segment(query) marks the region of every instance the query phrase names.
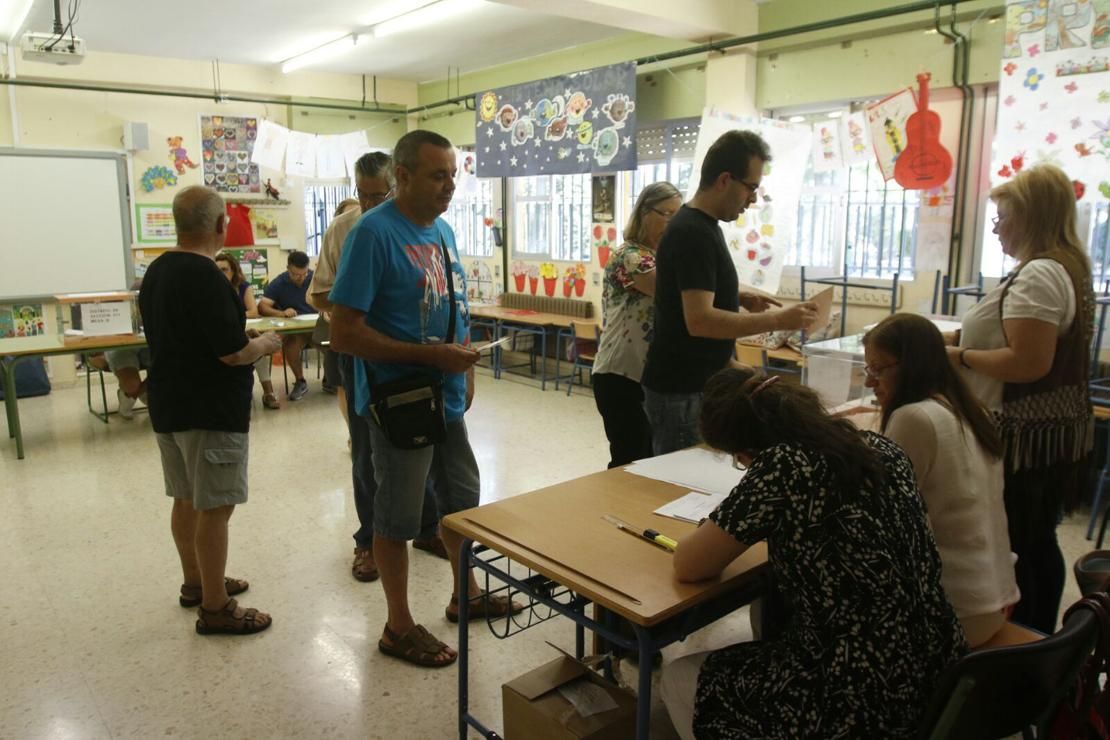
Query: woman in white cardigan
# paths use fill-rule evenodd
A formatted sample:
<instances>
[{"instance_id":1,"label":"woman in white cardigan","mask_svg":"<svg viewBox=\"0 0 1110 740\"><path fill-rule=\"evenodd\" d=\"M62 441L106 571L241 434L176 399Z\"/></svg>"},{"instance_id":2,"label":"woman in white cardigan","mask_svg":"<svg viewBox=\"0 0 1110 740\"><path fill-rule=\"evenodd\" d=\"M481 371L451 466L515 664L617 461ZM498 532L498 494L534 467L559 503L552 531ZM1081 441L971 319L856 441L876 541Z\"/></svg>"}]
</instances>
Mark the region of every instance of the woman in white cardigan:
<instances>
[{"instance_id":1,"label":"woman in white cardigan","mask_svg":"<svg viewBox=\"0 0 1110 740\"><path fill-rule=\"evenodd\" d=\"M969 390L949 363L942 334L930 321L916 314L896 314L884 320L864 336L866 385L873 389L881 409L883 434L901 446L911 460L934 533L942 563L941 581L947 596L963 626L970 647L987 642L1006 622L1006 611L1019 600L1003 498L1004 479L1001 441L991 415Z\"/></svg>"}]
</instances>

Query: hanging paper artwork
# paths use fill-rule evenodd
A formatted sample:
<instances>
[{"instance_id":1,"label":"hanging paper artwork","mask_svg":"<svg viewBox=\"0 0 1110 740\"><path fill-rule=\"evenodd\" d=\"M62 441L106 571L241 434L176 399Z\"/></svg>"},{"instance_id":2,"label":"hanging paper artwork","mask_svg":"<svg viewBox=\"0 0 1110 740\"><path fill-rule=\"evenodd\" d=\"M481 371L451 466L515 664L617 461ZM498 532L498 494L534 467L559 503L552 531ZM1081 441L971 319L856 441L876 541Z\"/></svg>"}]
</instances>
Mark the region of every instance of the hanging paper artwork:
<instances>
[{"instance_id":1,"label":"hanging paper artwork","mask_svg":"<svg viewBox=\"0 0 1110 740\"><path fill-rule=\"evenodd\" d=\"M917 109L915 98L910 89L906 88L866 108L866 114L874 151L880 170L885 180L893 180L896 161L906 147L906 122Z\"/></svg>"},{"instance_id":2,"label":"hanging paper artwork","mask_svg":"<svg viewBox=\"0 0 1110 740\"><path fill-rule=\"evenodd\" d=\"M222 193L261 193L261 181L257 164L250 161L258 131L258 119L254 117L243 117L216 115L200 115L202 154L202 168L204 184Z\"/></svg>"},{"instance_id":3,"label":"hanging paper artwork","mask_svg":"<svg viewBox=\"0 0 1110 740\"><path fill-rule=\"evenodd\" d=\"M797 213L807 161L811 154L812 131L809 126L791 124L784 121L739 117L708 108L703 112L694 159L693 172L699 172L708 147L728 130L745 129L758 132L769 146L774 159L765 166L758 200L734 222L720 224L741 283L771 294L778 292L787 248L793 241L796 228ZM692 178L687 197L693 197L697 188L697 178Z\"/></svg>"},{"instance_id":4,"label":"hanging paper artwork","mask_svg":"<svg viewBox=\"0 0 1110 740\"><path fill-rule=\"evenodd\" d=\"M813 172L825 172L842 168L844 164L839 120L830 119L813 123Z\"/></svg>"},{"instance_id":5,"label":"hanging paper artwork","mask_svg":"<svg viewBox=\"0 0 1110 740\"><path fill-rule=\"evenodd\" d=\"M173 170L164 166L159 165L148 167L144 172L140 180L140 185L143 191L148 193L158 189L175 186L178 181L177 176Z\"/></svg>"},{"instance_id":6,"label":"hanging paper artwork","mask_svg":"<svg viewBox=\"0 0 1110 740\"><path fill-rule=\"evenodd\" d=\"M592 253L597 255L600 267L605 268L613 252L618 247L618 230L612 222L600 223L595 222L592 226L591 234L592 238Z\"/></svg>"},{"instance_id":7,"label":"hanging paper artwork","mask_svg":"<svg viewBox=\"0 0 1110 740\"><path fill-rule=\"evenodd\" d=\"M1098 204L1110 198L1110 0L1079 0L1072 2L1007 1L1006 9L998 108L991 179L993 186L1002 183L1022 169L1045 162L1060 166L1072 180L1079 203Z\"/></svg>"},{"instance_id":8,"label":"hanging paper artwork","mask_svg":"<svg viewBox=\"0 0 1110 740\"><path fill-rule=\"evenodd\" d=\"M615 219L614 205L615 201L616 179L615 175L596 175L591 178L593 222L612 223Z\"/></svg>"},{"instance_id":9,"label":"hanging paper artwork","mask_svg":"<svg viewBox=\"0 0 1110 740\"><path fill-rule=\"evenodd\" d=\"M870 161L872 157L867 121L864 112L847 113L839 119L842 156L844 164L849 166Z\"/></svg>"},{"instance_id":10,"label":"hanging paper artwork","mask_svg":"<svg viewBox=\"0 0 1110 740\"><path fill-rule=\"evenodd\" d=\"M478 155L478 177L506 177L630 170L636 168L635 63L623 63L482 92L476 95L476 151Z\"/></svg>"},{"instance_id":11,"label":"hanging paper artwork","mask_svg":"<svg viewBox=\"0 0 1110 740\"><path fill-rule=\"evenodd\" d=\"M353 179L356 161L363 155L371 151L385 151L378 149L373 149L369 147L365 130L359 130L343 134L339 136L340 144L347 169Z\"/></svg>"},{"instance_id":12,"label":"hanging paper artwork","mask_svg":"<svg viewBox=\"0 0 1110 740\"><path fill-rule=\"evenodd\" d=\"M456 147L456 175L455 182L457 195L476 196L479 192L479 185L476 174L477 169L476 156L473 152L464 150Z\"/></svg>"},{"instance_id":13,"label":"hanging paper artwork","mask_svg":"<svg viewBox=\"0 0 1110 740\"><path fill-rule=\"evenodd\" d=\"M941 120L937 113L929 109L929 73L918 73L917 78L919 88L916 103L917 109L906 122L906 147L895 162L895 181L907 190L926 190L939 187L948 181L953 169L952 157L940 142Z\"/></svg>"},{"instance_id":14,"label":"hanging paper artwork","mask_svg":"<svg viewBox=\"0 0 1110 740\"><path fill-rule=\"evenodd\" d=\"M282 126L262 118L259 122L255 144L252 150L251 159L253 163L271 170L281 170L288 141L289 130Z\"/></svg>"},{"instance_id":15,"label":"hanging paper artwork","mask_svg":"<svg viewBox=\"0 0 1110 740\"><path fill-rule=\"evenodd\" d=\"M503 290L500 282L494 280L489 264L475 259L470 265L467 274L467 297L470 302L494 303Z\"/></svg>"},{"instance_id":16,"label":"hanging paper artwork","mask_svg":"<svg viewBox=\"0 0 1110 740\"><path fill-rule=\"evenodd\" d=\"M316 177L316 134L298 131L290 131L286 153L286 172L290 175L305 177Z\"/></svg>"},{"instance_id":17,"label":"hanging paper artwork","mask_svg":"<svg viewBox=\"0 0 1110 740\"><path fill-rule=\"evenodd\" d=\"M342 141L337 136L316 136L316 177L327 179L344 179L347 175Z\"/></svg>"},{"instance_id":18,"label":"hanging paper artwork","mask_svg":"<svg viewBox=\"0 0 1110 740\"><path fill-rule=\"evenodd\" d=\"M186 173L186 166L190 169L195 169L198 165L191 160L186 149L183 144L183 137L179 136L167 137L167 144L169 148L169 158L172 161L178 175L182 175Z\"/></svg>"}]
</instances>

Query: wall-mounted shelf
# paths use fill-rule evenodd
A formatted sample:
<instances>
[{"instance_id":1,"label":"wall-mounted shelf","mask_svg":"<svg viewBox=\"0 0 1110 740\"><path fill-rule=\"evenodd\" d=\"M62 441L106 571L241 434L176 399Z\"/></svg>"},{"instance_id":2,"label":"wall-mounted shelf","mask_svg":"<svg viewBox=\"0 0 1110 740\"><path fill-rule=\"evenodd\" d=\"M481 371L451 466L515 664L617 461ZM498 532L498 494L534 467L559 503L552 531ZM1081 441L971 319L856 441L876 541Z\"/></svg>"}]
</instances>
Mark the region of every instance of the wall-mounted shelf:
<instances>
[{"instance_id":1,"label":"wall-mounted shelf","mask_svg":"<svg viewBox=\"0 0 1110 740\"><path fill-rule=\"evenodd\" d=\"M291 206L292 202L286 199L256 198L226 197L225 195L224 201L229 204L246 205L255 208L281 208Z\"/></svg>"}]
</instances>

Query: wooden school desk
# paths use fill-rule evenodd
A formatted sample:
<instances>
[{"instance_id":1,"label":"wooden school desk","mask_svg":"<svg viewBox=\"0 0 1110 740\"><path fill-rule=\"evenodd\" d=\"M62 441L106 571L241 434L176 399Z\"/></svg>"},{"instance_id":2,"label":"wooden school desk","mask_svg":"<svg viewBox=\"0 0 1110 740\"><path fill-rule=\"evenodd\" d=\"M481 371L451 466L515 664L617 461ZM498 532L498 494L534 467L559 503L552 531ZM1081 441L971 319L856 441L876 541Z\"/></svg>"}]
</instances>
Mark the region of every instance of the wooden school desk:
<instances>
[{"instance_id":1,"label":"wooden school desk","mask_svg":"<svg viewBox=\"0 0 1110 740\"><path fill-rule=\"evenodd\" d=\"M751 601L762 592L769 574L765 543L751 548L717 579L695 584L678 583L673 576L672 553L620 530L600 517L608 513L637 526L653 528L677 540L693 530L695 525L652 514L656 508L687 493L687 488L637 475L616 468L454 514L443 519L442 525L464 536L463 551L472 566L511 586L500 591L521 595L530 603L516 620L526 616L532 606L551 609L576 621L576 656L584 653L584 627L614 643L639 653L637 738L649 738L652 654ZM468 581L460 578L459 677L459 738L466 738L468 725L490 738L494 734L468 711ZM613 627L585 615L590 602L631 621L635 638L622 637ZM517 567L510 574L509 561L528 568L534 574L520 579ZM517 621L505 622L507 635Z\"/></svg>"},{"instance_id":2,"label":"wooden school desk","mask_svg":"<svg viewBox=\"0 0 1110 740\"><path fill-rule=\"evenodd\" d=\"M130 335L99 336L97 337L65 336L62 346L50 348L41 348L22 351L6 351L0 358L0 369L2 369L5 407L9 438L15 438L17 459L24 459L25 455L15 384L15 369L18 364L28 359L62 355L77 354L86 355L116 349L137 349L147 346L144 335ZM314 330L316 321L314 316L311 321L298 321L294 319L281 319L271 318L248 321L247 328L286 334L310 333ZM91 395L91 390L87 387L87 395Z\"/></svg>"},{"instance_id":3,"label":"wooden school desk","mask_svg":"<svg viewBox=\"0 0 1110 740\"><path fill-rule=\"evenodd\" d=\"M556 329L556 360L554 380L558 381L561 358L559 351L559 339L571 330L571 323L598 323L592 319L560 314L548 313L486 305L476 305L471 308L471 317L494 322L494 339L500 338L505 330L510 330L539 336L541 343L541 390L545 390L549 377L546 370L547 344L547 336L550 329ZM501 362L502 350L499 346L493 350L494 356L492 360L495 378L499 378L502 370Z\"/></svg>"}]
</instances>

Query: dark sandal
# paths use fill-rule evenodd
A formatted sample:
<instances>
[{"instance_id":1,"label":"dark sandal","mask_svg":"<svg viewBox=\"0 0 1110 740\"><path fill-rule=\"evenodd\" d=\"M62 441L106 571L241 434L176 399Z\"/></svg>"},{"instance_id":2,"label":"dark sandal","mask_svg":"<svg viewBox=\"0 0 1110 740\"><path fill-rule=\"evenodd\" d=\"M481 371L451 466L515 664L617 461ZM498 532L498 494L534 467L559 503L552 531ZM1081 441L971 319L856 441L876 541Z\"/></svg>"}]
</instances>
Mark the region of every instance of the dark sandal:
<instances>
[{"instance_id":1,"label":"dark sandal","mask_svg":"<svg viewBox=\"0 0 1110 740\"><path fill-rule=\"evenodd\" d=\"M182 607L187 608L199 607L202 602L202 588L199 586L191 586L182 584L180 591L179 602ZM244 592L249 588L249 583L245 580L227 577L225 580L225 588L229 596L234 596Z\"/></svg>"},{"instance_id":2,"label":"dark sandal","mask_svg":"<svg viewBox=\"0 0 1110 740\"><path fill-rule=\"evenodd\" d=\"M403 636L398 636L386 625L383 637L378 644L380 652L421 667L438 668L450 666L457 660L457 653L448 660L436 660L440 653L448 646L431 635L423 626L418 623ZM392 644L387 644L384 638L388 638Z\"/></svg>"},{"instance_id":3,"label":"dark sandal","mask_svg":"<svg viewBox=\"0 0 1110 740\"><path fill-rule=\"evenodd\" d=\"M198 607L198 618L195 625L197 633L202 635L219 634L245 635L260 632L270 627L273 621L268 615L263 619L263 615L255 608L243 608L241 616L234 616L238 605L236 599L231 598L221 610L213 612Z\"/></svg>"},{"instance_id":4,"label":"dark sandal","mask_svg":"<svg viewBox=\"0 0 1110 740\"><path fill-rule=\"evenodd\" d=\"M414 539L412 542L413 548L425 551L445 560L449 559L445 544L439 536L435 536L427 539Z\"/></svg>"},{"instance_id":5,"label":"dark sandal","mask_svg":"<svg viewBox=\"0 0 1110 740\"><path fill-rule=\"evenodd\" d=\"M519 613L523 610L523 606L515 602L510 602L506 596L497 595L492 597L488 593L484 592L479 595L470 599L468 621L483 618L498 618ZM459 623L459 611L451 612L451 607L459 608L457 596L451 596L449 607L444 611L448 622Z\"/></svg>"}]
</instances>

